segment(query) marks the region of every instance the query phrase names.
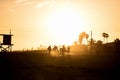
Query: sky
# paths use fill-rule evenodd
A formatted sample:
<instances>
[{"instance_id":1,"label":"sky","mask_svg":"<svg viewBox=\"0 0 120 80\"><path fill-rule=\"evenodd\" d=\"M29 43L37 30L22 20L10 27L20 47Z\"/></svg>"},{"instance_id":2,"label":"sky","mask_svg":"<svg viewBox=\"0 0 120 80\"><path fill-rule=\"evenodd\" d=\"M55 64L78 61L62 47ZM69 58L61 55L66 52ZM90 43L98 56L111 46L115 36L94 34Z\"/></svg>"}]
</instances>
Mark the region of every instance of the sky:
<instances>
[{"instance_id":1,"label":"sky","mask_svg":"<svg viewBox=\"0 0 120 80\"><path fill-rule=\"evenodd\" d=\"M12 34L14 35L12 38L12 42L14 45L13 49L15 50L19 50L28 48L29 49L33 47L34 48L38 47L41 45L46 45L44 46L53 45L61 45L65 44L67 45L71 44L75 41L78 41L78 37L81 32L85 32L89 34L92 30L93 34L93 38L96 40L103 40L102 33L105 32L109 34L109 40L107 41L111 42L115 40L113 39L120 38L120 0L0 0L0 33L3 34L9 33L11 28Z\"/></svg>"}]
</instances>

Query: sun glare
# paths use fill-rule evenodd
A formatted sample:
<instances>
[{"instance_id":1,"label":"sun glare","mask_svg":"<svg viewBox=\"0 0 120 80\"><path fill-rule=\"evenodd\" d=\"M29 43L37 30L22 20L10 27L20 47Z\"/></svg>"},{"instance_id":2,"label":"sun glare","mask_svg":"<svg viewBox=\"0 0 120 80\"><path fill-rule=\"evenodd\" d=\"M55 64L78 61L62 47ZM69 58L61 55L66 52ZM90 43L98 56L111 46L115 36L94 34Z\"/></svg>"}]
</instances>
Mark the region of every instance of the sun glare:
<instances>
[{"instance_id":1,"label":"sun glare","mask_svg":"<svg viewBox=\"0 0 120 80\"><path fill-rule=\"evenodd\" d=\"M80 17L80 12L75 9L77 8L74 8L68 5L63 5L59 8L57 8L54 10L52 12L49 16L48 20L48 24L47 25L52 34L54 40L56 44L62 44L71 45L76 39L77 41L78 35L83 29L83 27L85 23L82 17L81 15Z\"/></svg>"}]
</instances>

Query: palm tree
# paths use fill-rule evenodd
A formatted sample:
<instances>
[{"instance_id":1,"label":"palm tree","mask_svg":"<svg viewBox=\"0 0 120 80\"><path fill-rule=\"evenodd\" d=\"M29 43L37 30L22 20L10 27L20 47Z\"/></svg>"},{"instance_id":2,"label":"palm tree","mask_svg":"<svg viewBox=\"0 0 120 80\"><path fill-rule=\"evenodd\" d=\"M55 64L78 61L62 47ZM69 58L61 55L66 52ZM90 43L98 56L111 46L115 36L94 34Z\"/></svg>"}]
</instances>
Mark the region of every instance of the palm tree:
<instances>
[{"instance_id":1,"label":"palm tree","mask_svg":"<svg viewBox=\"0 0 120 80\"><path fill-rule=\"evenodd\" d=\"M104 40L104 44L106 42L107 44L108 40L108 36L109 37L108 33L102 33L102 35L104 39L103 42Z\"/></svg>"},{"instance_id":2,"label":"palm tree","mask_svg":"<svg viewBox=\"0 0 120 80\"><path fill-rule=\"evenodd\" d=\"M83 37L81 33L79 36L79 41L78 39L80 46L82 43L82 41Z\"/></svg>"},{"instance_id":3,"label":"palm tree","mask_svg":"<svg viewBox=\"0 0 120 80\"><path fill-rule=\"evenodd\" d=\"M82 41L84 45L86 41L86 32L82 32L81 35L82 33L83 38Z\"/></svg>"},{"instance_id":4,"label":"palm tree","mask_svg":"<svg viewBox=\"0 0 120 80\"><path fill-rule=\"evenodd\" d=\"M87 41L88 44L88 39L89 35L85 32L82 32L79 36L79 41L78 39L80 46L83 42L84 45Z\"/></svg>"},{"instance_id":5,"label":"palm tree","mask_svg":"<svg viewBox=\"0 0 120 80\"><path fill-rule=\"evenodd\" d=\"M106 33L105 38L106 36L106 43L108 43L108 40L109 34Z\"/></svg>"},{"instance_id":6,"label":"palm tree","mask_svg":"<svg viewBox=\"0 0 120 80\"><path fill-rule=\"evenodd\" d=\"M89 36L86 32L85 38L86 37L87 44L88 44L88 40Z\"/></svg>"},{"instance_id":7,"label":"palm tree","mask_svg":"<svg viewBox=\"0 0 120 80\"><path fill-rule=\"evenodd\" d=\"M103 39L104 44L105 42L106 33L102 33Z\"/></svg>"}]
</instances>

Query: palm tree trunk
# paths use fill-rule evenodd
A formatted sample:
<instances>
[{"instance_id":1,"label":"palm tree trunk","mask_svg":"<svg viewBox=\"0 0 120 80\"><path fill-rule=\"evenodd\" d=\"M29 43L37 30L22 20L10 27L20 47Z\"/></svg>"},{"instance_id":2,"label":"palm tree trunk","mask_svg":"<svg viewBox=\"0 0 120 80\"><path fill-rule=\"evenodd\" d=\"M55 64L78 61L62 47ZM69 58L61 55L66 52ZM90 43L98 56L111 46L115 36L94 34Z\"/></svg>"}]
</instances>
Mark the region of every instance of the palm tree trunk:
<instances>
[{"instance_id":1,"label":"palm tree trunk","mask_svg":"<svg viewBox=\"0 0 120 80\"><path fill-rule=\"evenodd\" d=\"M105 44L105 37L103 37L103 41Z\"/></svg>"},{"instance_id":2,"label":"palm tree trunk","mask_svg":"<svg viewBox=\"0 0 120 80\"><path fill-rule=\"evenodd\" d=\"M108 38L106 38L106 43L108 43Z\"/></svg>"}]
</instances>

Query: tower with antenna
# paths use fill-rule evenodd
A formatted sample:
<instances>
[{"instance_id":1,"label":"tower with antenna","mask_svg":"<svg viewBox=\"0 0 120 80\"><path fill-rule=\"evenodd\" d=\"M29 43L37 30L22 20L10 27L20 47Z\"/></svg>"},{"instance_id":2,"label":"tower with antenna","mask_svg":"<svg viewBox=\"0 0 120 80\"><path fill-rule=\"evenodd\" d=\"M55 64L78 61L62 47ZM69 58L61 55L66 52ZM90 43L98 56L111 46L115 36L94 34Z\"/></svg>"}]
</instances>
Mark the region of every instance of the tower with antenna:
<instances>
[{"instance_id":1,"label":"tower with antenna","mask_svg":"<svg viewBox=\"0 0 120 80\"><path fill-rule=\"evenodd\" d=\"M92 45L93 40L92 35L92 29L91 32L91 42L90 40L91 44L90 42L91 52L93 48L93 43Z\"/></svg>"}]
</instances>

